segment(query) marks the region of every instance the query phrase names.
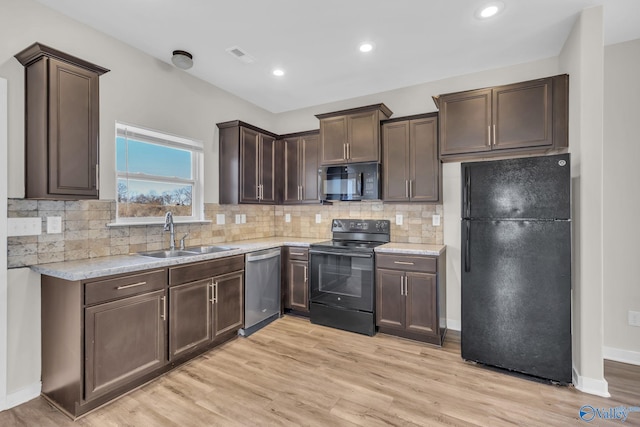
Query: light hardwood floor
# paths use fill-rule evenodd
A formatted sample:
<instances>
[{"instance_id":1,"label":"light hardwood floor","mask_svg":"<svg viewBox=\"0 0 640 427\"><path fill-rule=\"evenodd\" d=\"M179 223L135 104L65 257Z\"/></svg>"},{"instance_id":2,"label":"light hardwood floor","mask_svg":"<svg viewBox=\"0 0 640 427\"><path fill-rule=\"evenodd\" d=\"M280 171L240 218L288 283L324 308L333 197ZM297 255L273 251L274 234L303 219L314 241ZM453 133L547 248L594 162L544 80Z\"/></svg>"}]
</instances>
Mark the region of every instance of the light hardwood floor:
<instances>
[{"instance_id":1,"label":"light hardwood floor","mask_svg":"<svg viewBox=\"0 0 640 427\"><path fill-rule=\"evenodd\" d=\"M620 406L640 406L640 367L606 361L605 370L612 397L607 399L581 393L573 388L543 384L487 369L461 360L459 340L451 336L442 348L380 334L369 337L310 324L307 319L285 316L248 338L239 338L225 344L129 394L73 422L39 398L0 414L0 426L249 426L272 425L345 426L501 426L506 425L551 426L588 425L577 415L583 404L601 408ZM626 422L596 420L589 425L640 425L640 413L631 413Z\"/></svg>"}]
</instances>

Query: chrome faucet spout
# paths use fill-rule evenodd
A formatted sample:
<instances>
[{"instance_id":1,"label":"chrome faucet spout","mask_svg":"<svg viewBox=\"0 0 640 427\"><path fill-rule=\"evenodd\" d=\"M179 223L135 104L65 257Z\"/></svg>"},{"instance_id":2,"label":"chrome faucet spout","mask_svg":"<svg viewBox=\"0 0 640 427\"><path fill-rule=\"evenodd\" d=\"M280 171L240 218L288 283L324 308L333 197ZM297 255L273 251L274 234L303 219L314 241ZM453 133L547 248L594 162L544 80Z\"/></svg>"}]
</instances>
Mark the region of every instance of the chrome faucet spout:
<instances>
[{"instance_id":1,"label":"chrome faucet spout","mask_svg":"<svg viewBox=\"0 0 640 427\"><path fill-rule=\"evenodd\" d=\"M171 211L168 211L165 215L165 221L164 230L170 232L170 250L175 250L175 235L174 228L173 215Z\"/></svg>"}]
</instances>

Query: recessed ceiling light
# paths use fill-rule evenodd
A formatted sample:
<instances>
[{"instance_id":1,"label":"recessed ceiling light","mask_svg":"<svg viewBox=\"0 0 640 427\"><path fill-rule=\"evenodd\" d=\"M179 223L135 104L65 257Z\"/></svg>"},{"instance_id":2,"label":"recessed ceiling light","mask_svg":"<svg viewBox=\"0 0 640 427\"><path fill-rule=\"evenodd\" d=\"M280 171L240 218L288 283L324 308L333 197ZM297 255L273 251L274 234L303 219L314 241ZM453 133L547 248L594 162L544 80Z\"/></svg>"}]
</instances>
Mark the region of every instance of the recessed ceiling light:
<instances>
[{"instance_id":1,"label":"recessed ceiling light","mask_svg":"<svg viewBox=\"0 0 640 427\"><path fill-rule=\"evenodd\" d=\"M476 11L476 17L479 19L486 19L494 16L501 12L505 7L504 3L499 1L495 1L484 5Z\"/></svg>"},{"instance_id":2,"label":"recessed ceiling light","mask_svg":"<svg viewBox=\"0 0 640 427\"><path fill-rule=\"evenodd\" d=\"M359 48L360 51L365 53L368 52L372 51L374 46L372 45L374 44L370 43L366 42L367 43L362 43Z\"/></svg>"},{"instance_id":3,"label":"recessed ceiling light","mask_svg":"<svg viewBox=\"0 0 640 427\"><path fill-rule=\"evenodd\" d=\"M280 69L274 69L272 72L274 76L278 76L279 77L284 76L285 73L284 70Z\"/></svg>"}]
</instances>

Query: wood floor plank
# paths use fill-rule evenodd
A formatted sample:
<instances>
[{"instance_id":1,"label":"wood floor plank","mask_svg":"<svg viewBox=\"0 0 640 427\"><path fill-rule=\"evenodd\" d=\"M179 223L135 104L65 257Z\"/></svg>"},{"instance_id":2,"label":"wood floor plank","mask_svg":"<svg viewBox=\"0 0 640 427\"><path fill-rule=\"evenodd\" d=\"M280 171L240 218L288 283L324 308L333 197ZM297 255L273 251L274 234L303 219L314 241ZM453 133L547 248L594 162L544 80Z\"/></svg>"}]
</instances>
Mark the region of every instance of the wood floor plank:
<instances>
[{"instance_id":1,"label":"wood floor plank","mask_svg":"<svg viewBox=\"0 0 640 427\"><path fill-rule=\"evenodd\" d=\"M317 426L458 426L463 427L524 425L531 426L586 425L579 418L579 410L584 404L599 408L640 405L640 367L605 361L605 374L613 397L603 398L582 393L571 386L548 385L461 360L459 334L450 333L443 348L382 334L370 337L315 325L304 318L285 316L249 337L230 341L187 363L160 378L73 422L41 398L0 413L0 427L27 426L108 426ZM640 426L640 413L631 413L624 426ZM590 425L621 425L620 421L598 421Z\"/></svg>"}]
</instances>

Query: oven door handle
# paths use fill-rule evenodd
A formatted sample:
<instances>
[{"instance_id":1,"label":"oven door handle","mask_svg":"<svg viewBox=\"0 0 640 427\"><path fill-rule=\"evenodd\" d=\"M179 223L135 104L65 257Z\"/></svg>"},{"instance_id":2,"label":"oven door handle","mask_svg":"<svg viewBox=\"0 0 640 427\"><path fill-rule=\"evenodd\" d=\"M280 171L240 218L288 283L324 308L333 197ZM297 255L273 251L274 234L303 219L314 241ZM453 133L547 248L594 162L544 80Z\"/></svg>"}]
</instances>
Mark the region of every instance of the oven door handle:
<instances>
[{"instance_id":1,"label":"oven door handle","mask_svg":"<svg viewBox=\"0 0 640 427\"><path fill-rule=\"evenodd\" d=\"M369 254L358 254L350 252L338 252L322 251L310 249L309 253L312 254L330 255L341 256L353 257L360 258L371 258L373 257L373 253Z\"/></svg>"}]
</instances>

